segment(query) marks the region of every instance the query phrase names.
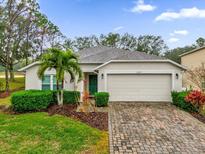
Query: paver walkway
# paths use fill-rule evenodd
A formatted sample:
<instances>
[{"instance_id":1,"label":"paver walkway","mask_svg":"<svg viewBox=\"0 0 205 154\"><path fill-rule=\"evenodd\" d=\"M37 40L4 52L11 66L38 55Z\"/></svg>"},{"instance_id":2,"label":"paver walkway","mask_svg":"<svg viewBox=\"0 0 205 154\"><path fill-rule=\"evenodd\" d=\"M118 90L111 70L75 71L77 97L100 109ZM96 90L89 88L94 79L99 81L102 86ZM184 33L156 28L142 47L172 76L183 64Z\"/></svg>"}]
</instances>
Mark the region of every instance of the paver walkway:
<instances>
[{"instance_id":1,"label":"paver walkway","mask_svg":"<svg viewBox=\"0 0 205 154\"><path fill-rule=\"evenodd\" d=\"M169 104L149 104L137 103L133 104L125 103L114 103L110 104L109 113L109 123L110 145L110 154L117 153L127 153L125 154L134 153L192 153L196 154L205 153L205 125L194 118L189 114L185 112L180 110Z\"/></svg>"}]
</instances>

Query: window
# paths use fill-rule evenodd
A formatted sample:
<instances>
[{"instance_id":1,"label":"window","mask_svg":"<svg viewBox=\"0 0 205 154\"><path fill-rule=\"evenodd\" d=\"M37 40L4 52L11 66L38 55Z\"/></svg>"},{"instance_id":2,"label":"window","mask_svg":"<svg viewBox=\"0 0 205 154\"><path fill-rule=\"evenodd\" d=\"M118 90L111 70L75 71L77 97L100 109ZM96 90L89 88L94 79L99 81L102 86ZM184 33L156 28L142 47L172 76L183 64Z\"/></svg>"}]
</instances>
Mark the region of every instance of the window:
<instances>
[{"instance_id":1,"label":"window","mask_svg":"<svg viewBox=\"0 0 205 154\"><path fill-rule=\"evenodd\" d=\"M50 85L51 83L50 80L51 82L50 77L52 76L48 75L46 75L43 77L42 84L42 90L50 90Z\"/></svg>"},{"instance_id":2,"label":"window","mask_svg":"<svg viewBox=\"0 0 205 154\"><path fill-rule=\"evenodd\" d=\"M43 77L42 84L42 90L57 90L57 86L56 75L46 75ZM62 89L62 82L59 83L59 88Z\"/></svg>"}]
</instances>

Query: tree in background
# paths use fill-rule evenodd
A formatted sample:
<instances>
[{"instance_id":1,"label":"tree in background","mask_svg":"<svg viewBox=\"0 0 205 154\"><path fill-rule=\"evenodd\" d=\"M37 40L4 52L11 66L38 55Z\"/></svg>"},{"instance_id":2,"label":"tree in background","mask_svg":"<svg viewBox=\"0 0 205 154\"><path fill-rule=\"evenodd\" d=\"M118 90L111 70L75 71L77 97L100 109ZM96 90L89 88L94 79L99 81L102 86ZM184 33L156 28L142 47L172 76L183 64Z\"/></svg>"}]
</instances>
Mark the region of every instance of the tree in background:
<instances>
[{"instance_id":1,"label":"tree in background","mask_svg":"<svg viewBox=\"0 0 205 154\"><path fill-rule=\"evenodd\" d=\"M57 26L48 20L46 16L41 14L39 11L39 6L36 0L5 0L0 3L0 65L4 67L5 71L6 85L6 91L9 91L9 71L10 73L10 80L14 80L14 65L22 61L26 60L27 65L29 61L29 58L33 57L34 60L39 57L43 53L46 48L55 46L63 37Z\"/></svg>"},{"instance_id":2,"label":"tree in background","mask_svg":"<svg viewBox=\"0 0 205 154\"><path fill-rule=\"evenodd\" d=\"M20 44L21 38L18 36L22 34L24 30L23 27L24 23L23 22L23 18L27 16L28 14L29 13L38 8L38 7L37 3L33 0L26 0L22 1L12 0L6 0L8 1L3 1L1 4L1 13L0 22L3 28L2 29L2 33L0 51L0 59L1 63L5 68L6 87L6 91L9 91L9 74L8 74L11 69L12 68L10 64L14 62L16 60L16 56L20 51L18 47Z\"/></svg>"},{"instance_id":3,"label":"tree in background","mask_svg":"<svg viewBox=\"0 0 205 154\"><path fill-rule=\"evenodd\" d=\"M172 60L178 63L181 63L181 58L182 57L178 56L184 53L188 52L196 48L196 46L194 45L190 45L192 46L179 47L169 50L168 51L164 53L164 56L168 59Z\"/></svg>"},{"instance_id":4,"label":"tree in background","mask_svg":"<svg viewBox=\"0 0 205 154\"><path fill-rule=\"evenodd\" d=\"M198 38L194 44L182 47L178 47L167 51L164 53L164 57L165 57L174 61L178 63L181 63L181 58L182 57L178 56L184 53L188 52L197 48L205 46L205 39L201 37L199 38Z\"/></svg>"},{"instance_id":5,"label":"tree in background","mask_svg":"<svg viewBox=\"0 0 205 154\"><path fill-rule=\"evenodd\" d=\"M205 46L205 39L201 37L197 39L196 42L196 43L198 47L202 47Z\"/></svg>"},{"instance_id":6,"label":"tree in background","mask_svg":"<svg viewBox=\"0 0 205 154\"><path fill-rule=\"evenodd\" d=\"M99 38L99 41L101 45L110 47L114 47L118 48L119 46L119 42L121 41L121 37L120 34L110 33L107 35L105 35L101 34Z\"/></svg>"},{"instance_id":7,"label":"tree in background","mask_svg":"<svg viewBox=\"0 0 205 154\"><path fill-rule=\"evenodd\" d=\"M160 36L148 35L144 35L137 37L134 36L130 34L126 33L122 35L115 33L110 33L106 35L101 34L99 37L95 35L90 36L86 37L78 37L71 41L70 39L66 41L65 40L64 46L66 46L77 51L87 48L91 47L102 46L114 47L116 48L134 51L139 51L144 52L149 54L160 55L163 51L167 50L167 47L165 43L161 37Z\"/></svg>"},{"instance_id":8,"label":"tree in background","mask_svg":"<svg viewBox=\"0 0 205 154\"><path fill-rule=\"evenodd\" d=\"M136 50L136 48L135 48L137 45L137 38L134 36L130 34L126 33L125 34L121 36L120 43L119 44L119 48L132 51Z\"/></svg>"},{"instance_id":9,"label":"tree in background","mask_svg":"<svg viewBox=\"0 0 205 154\"><path fill-rule=\"evenodd\" d=\"M137 40L137 44L136 49L138 51L144 52L148 54L156 55L160 55L161 53L167 49L167 47L164 41L160 36L149 35L145 35L143 36L139 36Z\"/></svg>"},{"instance_id":10,"label":"tree in background","mask_svg":"<svg viewBox=\"0 0 205 154\"><path fill-rule=\"evenodd\" d=\"M44 76L45 71L48 69L55 69L56 73L57 87L57 96L58 104L61 105L63 104L63 95L64 81L64 77L66 72L70 74L71 80L70 78L70 82L77 80L79 81L82 80L82 72L80 67L78 63L78 57L74 54L72 50L63 51L56 48L50 48L52 49L48 49L48 52L44 54L40 60L40 66L38 71L38 75L41 80ZM59 87L59 83L61 82L62 83L62 87Z\"/></svg>"}]
</instances>

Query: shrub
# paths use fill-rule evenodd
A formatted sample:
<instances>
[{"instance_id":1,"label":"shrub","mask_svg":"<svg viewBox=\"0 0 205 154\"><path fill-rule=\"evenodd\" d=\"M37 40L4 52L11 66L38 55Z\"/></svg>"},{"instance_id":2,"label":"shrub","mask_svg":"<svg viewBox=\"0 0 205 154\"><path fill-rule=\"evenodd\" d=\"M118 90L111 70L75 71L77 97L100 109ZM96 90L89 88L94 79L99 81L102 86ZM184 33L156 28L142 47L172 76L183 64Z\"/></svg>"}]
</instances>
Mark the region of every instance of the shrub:
<instances>
[{"instance_id":1,"label":"shrub","mask_svg":"<svg viewBox=\"0 0 205 154\"><path fill-rule=\"evenodd\" d=\"M97 106L99 107L103 107L108 105L109 99L109 93L105 92L97 92L99 93L95 93L95 101Z\"/></svg>"},{"instance_id":2,"label":"shrub","mask_svg":"<svg viewBox=\"0 0 205 154\"><path fill-rule=\"evenodd\" d=\"M192 104L194 106L199 110L201 108L205 105L205 94L200 91L196 90L193 91L192 91L185 97L185 101Z\"/></svg>"},{"instance_id":3,"label":"shrub","mask_svg":"<svg viewBox=\"0 0 205 154\"><path fill-rule=\"evenodd\" d=\"M52 96L52 92L50 91L31 90L30 90L26 90L28 91L21 91L13 93L11 99L12 106L14 110L15 111L20 112L37 111L44 109L45 109L49 106L52 101L53 97Z\"/></svg>"},{"instance_id":4,"label":"shrub","mask_svg":"<svg viewBox=\"0 0 205 154\"><path fill-rule=\"evenodd\" d=\"M75 104L79 102L80 100L80 92L76 91L64 91L64 103L67 104Z\"/></svg>"},{"instance_id":5,"label":"shrub","mask_svg":"<svg viewBox=\"0 0 205 154\"><path fill-rule=\"evenodd\" d=\"M65 104L77 104L80 100L80 92L78 91L64 91L64 95L63 102ZM57 101L57 91L52 91L53 95L53 99L52 103L56 103Z\"/></svg>"},{"instance_id":6,"label":"shrub","mask_svg":"<svg viewBox=\"0 0 205 154\"><path fill-rule=\"evenodd\" d=\"M173 104L182 109L188 112L195 112L197 111L195 107L190 103L188 103L185 101L185 97L189 94L189 91L185 91L179 92L174 91L170 94L172 94L172 98Z\"/></svg>"}]
</instances>

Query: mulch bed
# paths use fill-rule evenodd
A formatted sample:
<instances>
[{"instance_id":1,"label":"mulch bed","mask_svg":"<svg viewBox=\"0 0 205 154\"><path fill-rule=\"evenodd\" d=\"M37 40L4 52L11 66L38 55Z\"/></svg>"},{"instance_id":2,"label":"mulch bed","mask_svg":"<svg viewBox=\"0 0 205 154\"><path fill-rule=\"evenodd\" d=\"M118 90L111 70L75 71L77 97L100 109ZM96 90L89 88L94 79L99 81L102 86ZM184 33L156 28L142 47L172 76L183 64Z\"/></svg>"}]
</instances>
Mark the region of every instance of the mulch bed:
<instances>
[{"instance_id":1,"label":"mulch bed","mask_svg":"<svg viewBox=\"0 0 205 154\"><path fill-rule=\"evenodd\" d=\"M0 92L0 98L5 98L9 96L10 96L11 92Z\"/></svg>"},{"instance_id":2,"label":"mulch bed","mask_svg":"<svg viewBox=\"0 0 205 154\"><path fill-rule=\"evenodd\" d=\"M23 87L21 88L19 88L8 91L10 92L0 91L0 98L5 98L11 95L11 93L22 90L26 89Z\"/></svg>"},{"instance_id":3,"label":"mulch bed","mask_svg":"<svg viewBox=\"0 0 205 154\"><path fill-rule=\"evenodd\" d=\"M200 121L204 123L205 123L205 116L202 115L198 113L190 113L191 115Z\"/></svg>"},{"instance_id":4,"label":"mulch bed","mask_svg":"<svg viewBox=\"0 0 205 154\"><path fill-rule=\"evenodd\" d=\"M48 108L48 114L51 115L57 114L73 118L85 123L91 126L92 127L102 130L107 131L108 129L108 113L104 112L92 112L88 113L80 112L76 112L77 106L75 105L62 105L64 106L53 105Z\"/></svg>"}]
</instances>

